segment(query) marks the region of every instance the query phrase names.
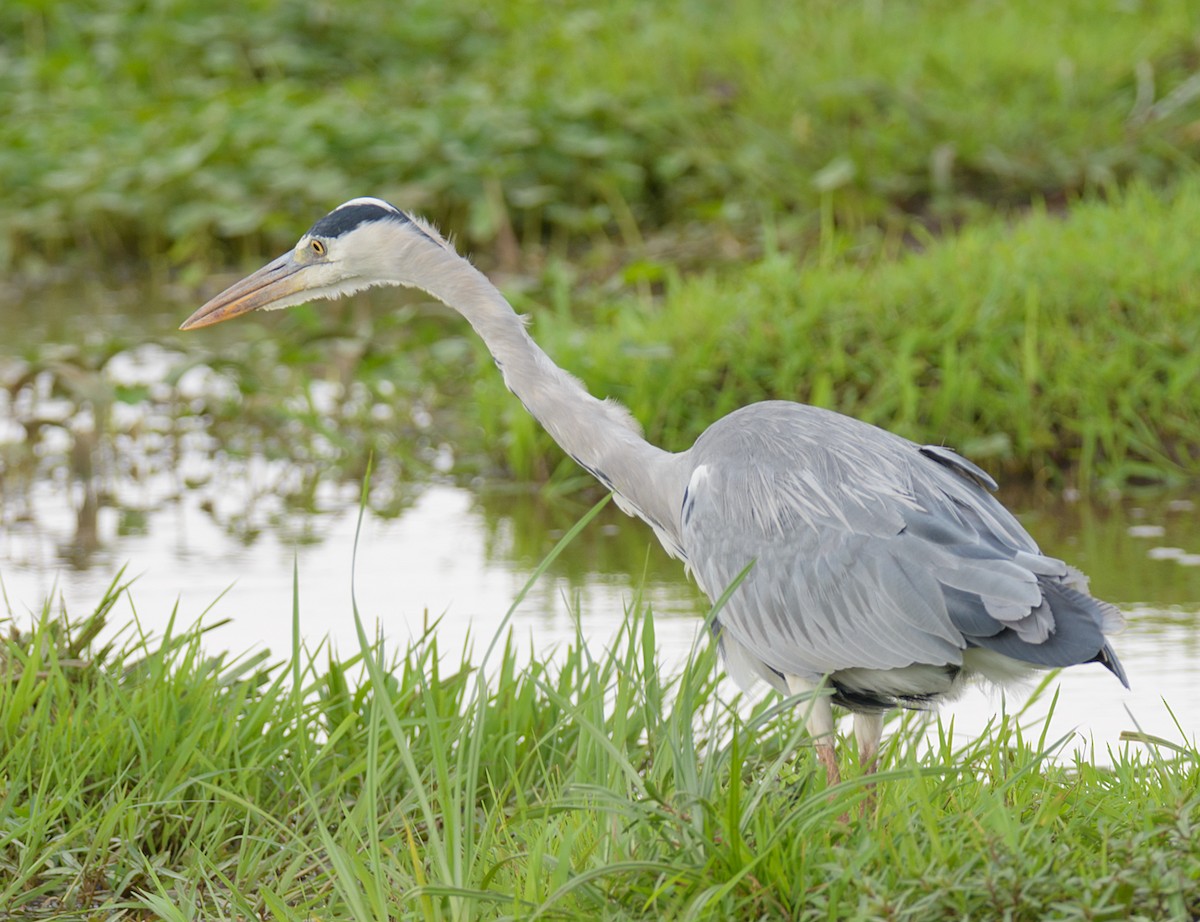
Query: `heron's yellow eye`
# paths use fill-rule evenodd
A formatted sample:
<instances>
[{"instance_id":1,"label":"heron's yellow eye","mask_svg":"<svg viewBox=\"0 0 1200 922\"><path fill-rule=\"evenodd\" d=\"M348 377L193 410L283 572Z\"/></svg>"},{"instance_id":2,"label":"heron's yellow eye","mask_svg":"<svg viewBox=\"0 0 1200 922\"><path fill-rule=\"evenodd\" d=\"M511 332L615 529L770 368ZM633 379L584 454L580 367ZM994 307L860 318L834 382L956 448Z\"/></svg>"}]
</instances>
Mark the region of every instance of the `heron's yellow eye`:
<instances>
[{"instance_id":1,"label":"heron's yellow eye","mask_svg":"<svg viewBox=\"0 0 1200 922\"><path fill-rule=\"evenodd\" d=\"M326 254L326 247L320 240L314 239L310 241L310 247L314 255L318 257L324 257Z\"/></svg>"}]
</instances>

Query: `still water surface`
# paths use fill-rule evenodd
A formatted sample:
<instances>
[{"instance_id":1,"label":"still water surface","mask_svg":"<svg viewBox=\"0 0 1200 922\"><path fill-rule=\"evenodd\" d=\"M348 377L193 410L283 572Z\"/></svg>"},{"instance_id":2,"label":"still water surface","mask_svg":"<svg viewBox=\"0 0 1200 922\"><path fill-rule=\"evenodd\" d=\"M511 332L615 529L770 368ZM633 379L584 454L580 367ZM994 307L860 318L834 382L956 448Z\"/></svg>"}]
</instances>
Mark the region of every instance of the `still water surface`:
<instances>
[{"instance_id":1,"label":"still water surface","mask_svg":"<svg viewBox=\"0 0 1200 922\"><path fill-rule=\"evenodd\" d=\"M239 654L267 648L280 660L291 650L293 565L299 572L301 638L311 651L327 640L345 657L357 649L350 599L359 487L344 470L332 477L319 444L289 417L280 435L270 431L240 454L228 450L254 403L245 393L218 434L188 407L214 384L171 331L195 298L124 290L87 293L62 300L14 298L3 305L8 332L25 336L0 345L0 485L0 611L24 623L53 593L75 617L90 612L120 567L137 579L111 620L161 635L177 606L179 624L229 622L206 636L210 651ZM1048 553L1070 561L1091 575L1093 592L1122 606L1130 627L1114 642L1134 686L1128 693L1099 665L1065 670L1054 682L1061 690L1051 738L1076 730L1103 752L1123 731L1138 729L1174 740L1200 734L1200 497L1179 494L1096 504L1064 504L1044 496L1004 496ZM354 585L362 618L398 647L421 635L428 618L440 618L438 637L443 655L457 658L468 638L480 656L532 570L585 508L526 494L498 494L486 482L470 491L445 478L405 479L376 451L377 478L392 495L363 520ZM544 658L573 640L577 616L585 636L597 647L609 643L635 597L650 603L662 660L674 669L698 641L706 603L644 527L609 508L581 535L523 601L510 623L520 646ZM396 425L396 446L413 436L428 443L422 469L436 472L448 448L428 434L438 428L423 411L396 423L376 392L357 410L335 395L326 408L317 381L308 386L306 410L343 414L328 423L331 429ZM942 711L962 732L978 732L1003 703L999 692L974 690ZM203 342L224 359L244 340L295 340L289 333L245 327ZM250 382L262 395L297 385L268 379ZM358 337L340 334L347 345L378 342L378 329ZM90 304L85 336L79 324L79 299ZM40 383L17 386L40 361ZM1024 696L1010 691L1006 705L1015 710ZM249 352L242 366L252 368L259 353ZM271 406L258 419L281 415ZM1032 711L1044 713L1048 697Z\"/></svg>"},{"instance_id":2,"label":"still water surface","mask_svg":"<svg viewBox=\"0 0 1200 922\"><path fill-rule=\"evenodd\" d=\"M118 510L102 510L97 526L100 549L82 566L68 554L77 522L70 501L47 485L37 529L9 528L0 544L0 570L11 612L34 610L52 592L78 615L97 601L119 566L138 579L115 615L117 623L136 616L143 629L160 635L177 603L181 623L230 621L207 637L210 650L241 652L267 648L281 658L291 649L292 563L299 571L301 636L310 650L326 640L345 656L357 649L350 602L352 551L358 514L351 491L345 491L341 508L320 515L301 539L267 530L250 542L232 539L200 497L187 493L155 514L139 534L120 534ZM1130 626L1115 642L1134 687L1128 692L1098 665L1065 670L1056 681L1062 692L1052 726L1056 737L1074 729L1103 752L1124 730L1138 729L1179 741L1176 717L1188 739L1200 735L1200 618L1196 605L1200 543L1192 501L1178 496L1149 505L1127 504L1103 511L1066 507L1025 517L1048 551L1067 557L1092 572L1095 591L1122 604ZM551 547L576 511L550 510L536 497L517 495L488 500L449 483L422 487L409 509L397 518L366 517L360 535L355 590L363 618L398 646L420 636L427 618L442 616L437 633L443 654L455 657L470 637L480 655L543 552ZM585 635L599 646L611 642L625 610L640 592L655 612L661 656L670 669L680 664L697 639L706 604L675 562L667 559L644 528L607 509L520 604L511 623L520 645L542 658L573 640L577 612ZM1003 702L998 692L974 689L942 711L962 732L978 733ZM1018 707L1024 696L1009 691L1008 708ZM1043 714L1048 700L1033 707L1031 716ZM1087 541L1072 529L1089 528ZM629 551L612 558L614 546Z\"/></svg>"}]
</instances>

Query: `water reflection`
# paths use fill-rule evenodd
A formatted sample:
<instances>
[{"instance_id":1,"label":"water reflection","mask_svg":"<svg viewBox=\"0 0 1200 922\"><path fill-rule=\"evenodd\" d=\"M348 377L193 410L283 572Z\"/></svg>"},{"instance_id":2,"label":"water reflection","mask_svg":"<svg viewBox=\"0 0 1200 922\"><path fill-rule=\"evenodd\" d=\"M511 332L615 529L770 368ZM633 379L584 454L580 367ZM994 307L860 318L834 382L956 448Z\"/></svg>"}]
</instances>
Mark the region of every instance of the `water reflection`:
<instances>
[{"instance_id":1,"label":"water reflection","mask_svg":"<svg viewBox=\"0 0 1200 922\"><path fill-rule=\"evenodd\" d=\"M79 615L95 604L120 566L138 578L124 613L159 634L177 607L181 621L232 619L207 642L235 652L266 646L282 657L291 647L292 571L299 568L301 635L311 649L327 639L344 652L356 648L350 605L351 563L360 487L369 455L376 459L359 549L356 591L361 613L397 643L421 634L427 619L440 618L439 641L451 653L472 640L482 651L533 568L586 508L580 503L493 489L482 476L472 491L454 485L438 472L472 470L470 459L452 457L455 421L443 408L456 395L432 390L425 378L440 374L421 345L441 338L440 361L455 361L454 340L417 313L356 328L359 305L335 321L298 316L287 336L244 324L233 338L215 338L201 357L186 354L169 335L157 344L135 338L128 314L113 313L107 336L72 347L12 345L0 357L0 567L8 612L23 618L53 594ZM1079 727L1102 747L1130 728L1178 739L1165 697L1188 735L1200 735L1200 669L1200 525L1192 496L1156 496L1079 505L1011 493L1005 496L1046 550L1089 572L1096 594L1120 604L1130 616L1130 629L1115 642L1135 687L1128 694L1099 666L1063 672L1055 729ZM678 663L695 641L706 604L644 528L609 508L572 546L518 608L511 623L519 641L542 657L574 636L576 613L582 613L585 634L602 644L612 637L627 605L640 596L654 608L664 660ZM946 710L964 731L979 730L1000 704L996 695L976 691ZM47 342L74 332L51 312L29 317L24 329ZM164 330L183 313L172 308L146 325Z\"/></svg>"},{"instance_id":2,"label":"water reflection","mask_svg":"<svg viewBox=\"0 0 1200 922\"><path fill-rule=\"evenodd\" d=\"M0 569L11 610L36 609L51 591L80 613L97 600L117 567L127 562L138 577L125 614L138 616L143 630L160 633L178 603L181 620L232 618L208 643L238 652L266 646L282 656L291 646L291 586L293 562L300 572L301 634L311 649L326 638L343 652L356 648L350 605L351 559L357 516L352 490L321 491L325 512L283 522L250 540L226 528L199 492L185 492L129 529L119 509L104 506L96 517L97 550L84 565L64 550L77 539L78 518L68 493L46 485L37 491L38 520L7 529L0 547ZM439 641L445 651L456 651L472 639L482 651L536 563L578 516L582 507L523 494L478 496L448 483L421 487L402 516L366 516L360 537L356 591L361 613L396 642L420 635L427 620L440 618ZM1092 573L1098 592L1123 604L1131 625L1116 643L1135 688L1127 693L1098 666L1066 670L1054 727L1062 733L1076 726L1102 747L1134 727L1174 739L1179 735L1160 699L1172 704L1187 734L1200 733L1198 672L1192 667L1200 653L1196 569L1150 556L1147 540L1129 535L1129 524L1145 512L1163 513L1165 505L1063 509L1035 516L1034 529L1050 552L1065 555ZM519 641L543 655L572 639L578 611L586 634L602 645L614 635L625 606L640 594L659 618L657 634L666 662L680 662L696 639L705 601L639 524L606 509L520 605L511 623ZM996 693L974 691L946 710L963 732L978 731L1001 704ZM1163 514L1164 536L1181 545L1200 548L1200 535L1191 516Z\"/></svg>"}]
</instances>

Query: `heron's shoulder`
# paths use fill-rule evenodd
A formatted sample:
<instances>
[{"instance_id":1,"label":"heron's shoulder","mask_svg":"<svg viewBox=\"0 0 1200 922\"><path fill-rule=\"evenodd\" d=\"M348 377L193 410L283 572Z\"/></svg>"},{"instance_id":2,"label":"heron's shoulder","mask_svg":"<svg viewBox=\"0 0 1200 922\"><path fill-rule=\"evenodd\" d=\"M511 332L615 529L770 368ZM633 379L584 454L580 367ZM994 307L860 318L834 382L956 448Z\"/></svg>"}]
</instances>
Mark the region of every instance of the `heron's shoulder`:
<instances>
[{"instance_id":1,"label":"heron's shoulder","mask_svg":"<svg viewBox=\"0 0 1200 922\"><path fill-rule=\"evenodd\" d=\"M986 491L996 485L984 471L947 448L920 445L875 426L828 410L792 402L774 401L750 405L719 420L701 435L691 452L693 471L688 490L693 510L702 506L713 526L787 532L803 526L822 528L838 525L854 533L897 534L915 514L936 513L942 506L976 506L1003 520L1002 531L1013 531L1004 513Z\"/></svg>"},{"instance_id":2,"label":"heron's shoulder","mask_svg":"<svg viewBox=\"0 0 1200 922\"><path fill-rule=\"evenodd\" d=\"M886 493L907 485L914 470L922 466L920 447L909 440L859 420L826 409L785 401L767 401L746 406L713 423L698 439L692 451L697 463L769 478L804 469L812 471L813 478L831 486L854 480L867 488L873 484Z\"/></svg>"},{"instance_id":3,"label":"heron's shoulder","mask_svg":"<svg viewBox=\"0 0 1200 922\"><path fill-rule=\"evenodd\" d=\"M830 410L788 401L765 401L743 407L714 422L697 440L692 452L696 464L725 464L765 471L794 469L798 465L817 465L818 475L836 480L858 473L867 481L879 477L892 486L923 479L941 480L946 473L994 492L998 485L986 471L945 445L922 445L866 422Z\"/></svg>"},{"instance_id":4,"label":"heron's shoulder","mask_svg":"<svg viewBox=\"0 0 1200 922\"><path fill-rule=\"evenodd\" d=\"M900 519L887 513L888 508L908 501L910 478L903 455L916 453L916 446L899 437L831 411L795 403L775 401L749 405L715 422L697 440L690 453L692 467L683 514L683 527L732 528L749 531L789 531L802 522L814 525L844 520L846 508L868 505L875 510L875 523L888 530L899 527Z\"/></svg>"},{"instance_id":5,"label":"heron's shoulder","mask_svg":"<svg viewBox=\"0 0 1200 922\"><path fill-rule=\"evenodd\" d=\"M763 439L775 437L790 439L801 437L871 440L878 439L910 444L903 438L873 425L835 411L815 406L785 400L769 400L746 405L717 420L707 428L698 441L710 444L717 444L750 436Z\"/></svg>"}]
</instances>

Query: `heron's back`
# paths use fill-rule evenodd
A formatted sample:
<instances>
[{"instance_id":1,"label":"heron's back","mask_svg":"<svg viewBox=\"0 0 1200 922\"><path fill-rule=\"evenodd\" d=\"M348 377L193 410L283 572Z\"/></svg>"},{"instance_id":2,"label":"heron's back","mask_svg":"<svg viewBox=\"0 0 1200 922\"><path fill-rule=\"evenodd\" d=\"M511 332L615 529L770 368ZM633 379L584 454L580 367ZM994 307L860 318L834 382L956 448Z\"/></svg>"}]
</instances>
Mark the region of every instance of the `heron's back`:
<instances>
[{"instance_id":1,"label":"heron's back","mask_svg":"<svg viewBox=\"0 0 1200 922\"><path fill-rule=\"evenodd\" d=\"M844 670L894 670L917 665L960 668L966 650L982 647L1021 662L1041 666L1064 666L1098 659L1126 681L1103 633L1121 624L1117 609L1088 595L1084 578L1061 561L1043 555L1031 537L987 489L996 486L985 472L947 448L917 444L860 421L818 408L787 402L765 402L736 411L708 428L688 454L692 469L679 520L682 544L695 576L710 597L718 598L752 560L754 564L719 616L723 638L760 665L760 675L788 674L811 678Z\"/></svg>"}]
</instances>

